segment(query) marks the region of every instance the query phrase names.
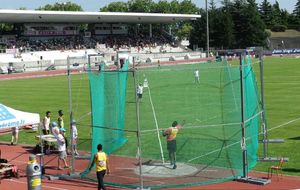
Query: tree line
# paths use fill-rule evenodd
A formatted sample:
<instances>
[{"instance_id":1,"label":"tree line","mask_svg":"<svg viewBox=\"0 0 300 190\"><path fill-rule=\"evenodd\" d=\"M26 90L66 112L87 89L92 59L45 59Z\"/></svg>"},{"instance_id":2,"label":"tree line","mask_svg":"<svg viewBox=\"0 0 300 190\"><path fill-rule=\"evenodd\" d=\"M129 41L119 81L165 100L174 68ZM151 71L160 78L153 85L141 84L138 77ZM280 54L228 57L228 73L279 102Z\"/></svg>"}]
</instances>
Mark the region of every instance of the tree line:
<instances>
[{"instance_id":1,"label":"tree line","mask_svg":"<svg viewBox=\"0 0 300 190\"><path fill-rule=\"evenodd\" d=\"M255 0L223 0L221 1L209 0L208 10L209 20L209 26L210 46L218 49L239 48L243 48L251 46L262 46L266 47L266 40L270 35L269 30L276 32L288 29L295 29L300 31L300 0L297 1L291 14L286 10L280 8L278 1L272 4L267 0L263 0L259 5ZM154 26L154 31L159 28L172 29L173 34L181 39L186 38L190 40L191 44L200 47L206 47L206 10L197 6L190 0L171 0L173 1L161 0L157 1L151 0L129 0L128 2L116 1L98 9L101 12L134 12L157 13L193 14L199 14L203 17L195 21L178 22L174 24ZM50 4L37 8L37 10L64 11L84 11L80 5L70 2L60 3ZM14 31L14 25L1 23L0 26L0 33ZM217 6L216 1L222 4Z\"/></svg>"}]
</instances>

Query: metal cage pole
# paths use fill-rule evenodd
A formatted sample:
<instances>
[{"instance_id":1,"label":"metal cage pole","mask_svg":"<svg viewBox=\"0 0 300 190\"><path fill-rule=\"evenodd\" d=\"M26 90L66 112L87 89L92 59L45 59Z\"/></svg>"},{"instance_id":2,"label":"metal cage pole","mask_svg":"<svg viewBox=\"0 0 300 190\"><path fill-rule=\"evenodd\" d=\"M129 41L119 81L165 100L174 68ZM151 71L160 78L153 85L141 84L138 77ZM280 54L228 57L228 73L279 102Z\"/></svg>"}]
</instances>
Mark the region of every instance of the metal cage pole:
<instances>
[{"instance_id":1,"label":"metal cage pole","mask_svg":"<svg viewBox=\"0 0 300 190\"><path fill-rule=\"evenodd\" d=\"M268 157L267 156L267 152L268 146L267 141L266 143L268 137L267 134L267 125L265 115L264 97L264 66L262 54L262 49L260 49L259 54L260 72L260 80L261 100L262 117L263 127L263 150L264 158Z\"/></svg>"},{"instance_id":2,"label":"metal cage pole","mask_svg":"<svg viewBox=\"0 0 300 190\"><path fill-rule=\"evenodd\" d=\"M247 154L246 135L245 116L245 105L244 86L245 88L244 79L244 73L243 69L244 69L243 61L245 57L246 53L244 49L243 51L240 52L240 65L239 63L240 69L240 82L241 102L241 121L242 139L241 144L242 150L243 172L243 176L238 178L237 181L243 182L246 183L250 183L254 184L265 185L271 182L271 180L269 179L257 178L249 176L248 175L248 161Z\"/></svg>"},{"instance_id":3,"label":"metal cage pole","mask_svg":"<svg viewBox=\"0 0 300 190\"><path fill-rule=\"evenodd\" d=\"M43 134L42 133L42 125L44 124L39 123L39 128L38 126L39 129L40 143L41 148L40 146L41 149L40 150L43 155L44 153L44 149L43 145L44 147L44 142L42 138Z\"/></svg>"},{"instance_id":4,"label":"metal cage pole","mask_svg":"<svg viewBox=\"0 0 300 190\"><path fill-rule=\"evenodd\" d=\"M243 177L246 178L248 177L248 170L247 155L246 138L245 140L246 132L245 125L244 108L244 84L243 67L243 60L245 56L245 54L246 53L242 52L240 54L240 83L241 101L241 120L242 138L242 143L241 141L243 156Z\"/></svg>"},{"instance_id":5,"label":"metal cage pole","mask_svg":"<svg viewBox=\"0 0 300 190\"><path fill-rule=\"evenodd\" d=\"M140 126L139 109L139 100L137 96L136 90L137 84L136 80L137 74L135 66L135 59L133 59L133 71L134 87L135 87L134 91L135 95L136 111L136 117L137 131L137 135L138 145L137 143L138 149L138 153L139 171L140 189L142 190L143 188L143 181L142 170L141 149L141 135Z\"/></svg>"},{"instance_id":6,"label":"metal cage pole","mask_svg":"<svg viewBox=\"0 0 300 190\"><path fill-rule=\"evenodd\" d=\"M72 114L72 91L71 87L72 83L71 78L70 59L70 58L68 55L67 62L67 66L68 82L68 86L69 102L70 120L69 124L70 128L70 132L71 150L71 170L70 168L71 174L74 174L75 164L75 156L73 146L73 133L72 122L73 118Z\"/></svg>"}]
</instances>

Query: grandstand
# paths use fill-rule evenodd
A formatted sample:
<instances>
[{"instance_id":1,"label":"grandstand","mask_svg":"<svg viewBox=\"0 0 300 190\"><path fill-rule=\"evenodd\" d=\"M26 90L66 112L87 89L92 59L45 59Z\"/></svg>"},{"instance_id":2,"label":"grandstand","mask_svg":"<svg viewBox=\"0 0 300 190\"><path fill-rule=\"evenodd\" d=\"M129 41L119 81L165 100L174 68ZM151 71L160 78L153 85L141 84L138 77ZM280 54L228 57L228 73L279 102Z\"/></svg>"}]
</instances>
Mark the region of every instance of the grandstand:
<instances>
[{"instance_id":1,"label":"grandstand","mask_svg":"<svg viewBox=\"0 0 300 190\"><path fill-rule=\"evenodd\" d=\"M5 67L13 66L20 71L25 71L44 70L50 67L61 68L66 68L66 61L68 56L73 57L80 57L75 61L83 68L85 60L81 57L87 57L89 54L106 53L105 62L112 65L116 60L116 55L118 51L126 51L135 54L140 54L136 59L142 62L147 62L158 61L158 57L162 57L161 61L172 61L186 59L200 58L204 56L201 52L187 52L187 48L179 41L174 40L171 35L162 29L159 31L152 31L152 24L159 23L170 23L178 21L193 20L199 18L200 15L157 14L141 13L117 13L83 12L38 11L18 10L0 10L0 21L8 23L17 23L22 25L12 34L0 36L1 45L0 56L0 66ZM147 33L139 31L140 24L147 26L149 30ZM87 28L83 31L79 29L81 24L88 24Z\"/></svg>"}]
</instances>

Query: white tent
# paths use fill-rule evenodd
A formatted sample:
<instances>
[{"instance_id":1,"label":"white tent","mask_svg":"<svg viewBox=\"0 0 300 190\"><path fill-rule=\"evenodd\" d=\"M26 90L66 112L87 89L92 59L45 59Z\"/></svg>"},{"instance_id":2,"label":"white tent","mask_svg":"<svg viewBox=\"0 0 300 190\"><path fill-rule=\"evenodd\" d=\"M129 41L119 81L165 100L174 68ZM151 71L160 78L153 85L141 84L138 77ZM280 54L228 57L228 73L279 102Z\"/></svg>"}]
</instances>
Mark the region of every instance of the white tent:
<instances>
[{"instance_id":1,"label":"white tent","mask_svg":"<svg viewBox=\"0 0 300 190\"><path fill-rule=\"evenodd\" d=\"M39 124L40 122L40 118L39 114L35 113L33 113L25 112L13 109L4 105L0 103L0 131L6 131L13 127L18 126L20 127L28 125Z\"/></svg>"}]
</instances>

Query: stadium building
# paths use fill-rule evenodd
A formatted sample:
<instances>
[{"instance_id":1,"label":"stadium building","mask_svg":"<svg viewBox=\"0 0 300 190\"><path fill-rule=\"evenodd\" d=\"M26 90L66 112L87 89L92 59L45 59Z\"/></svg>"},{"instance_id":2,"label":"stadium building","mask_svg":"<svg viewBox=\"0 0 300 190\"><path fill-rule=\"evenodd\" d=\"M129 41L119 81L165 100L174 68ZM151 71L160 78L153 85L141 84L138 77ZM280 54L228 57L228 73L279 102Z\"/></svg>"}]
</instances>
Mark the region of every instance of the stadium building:
<instances>
[{"instance_id":1,"label":"stadium building","mask_svg":"<svg viewBox=\"0 0 300 190\"><path fill-rule=\"evenodd\" d=\"M159 61L167 61L176 59L195 58L199 58L203 56L201 52L188 52L187 46L190 44L187 40L179 41L161 27L160 31L154 33L153 28L154 24L168 24L176 22L189 21L196 20L200 15L143 13L122 13L100 12L73 12L51 11L10 10L9 10L0 10L0 22L15 24L14 34L2 35L0 39L2 46L0 57L1 57L1 66L9 68L11 66L18 69L15 71L42 70L49 69L49 67L65 67L67 56L75 57L77 56L81 57L77 62L82 66L83 62L82 57L87 55L101 52L109 55L105 59L108 64L116 62L115 61L117 51L126 51L138 54L137 60L145 62L157 61L158 56L165 59ZM164 53L164 55L155 55L155 53ZM143 32L140 31L142 25L147 27L143 27Z\"/></svg>"}]
</instances>

